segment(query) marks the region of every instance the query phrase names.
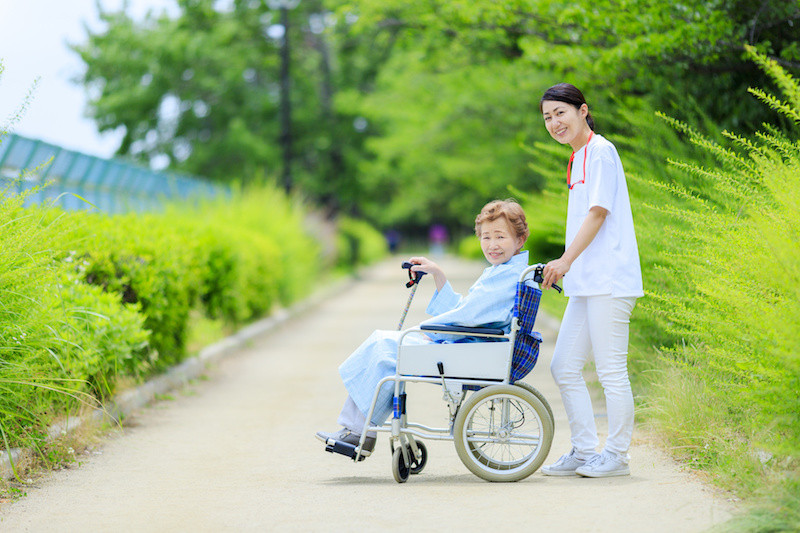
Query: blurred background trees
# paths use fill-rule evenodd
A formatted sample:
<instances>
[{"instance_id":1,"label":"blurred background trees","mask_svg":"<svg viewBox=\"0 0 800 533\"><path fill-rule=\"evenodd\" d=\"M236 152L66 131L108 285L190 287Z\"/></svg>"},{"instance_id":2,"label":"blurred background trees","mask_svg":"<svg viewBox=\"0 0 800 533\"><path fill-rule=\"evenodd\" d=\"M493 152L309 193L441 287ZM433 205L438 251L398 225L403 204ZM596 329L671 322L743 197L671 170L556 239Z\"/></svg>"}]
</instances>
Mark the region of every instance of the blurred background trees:
<instances>
[{"instance_id":1,"label":"blurred background trees","mask_svg":"<svg viewBox=\"0 0 800 533\"><path fill-rule=\"evenodd\" d=\"M87 65L81 81L91 95L90 113L103 131L123 127L125 135L118 152L146 163L192 173L225 182L248 182L279 174L281 167L280 91L281 47L285 35L279 12L260 2L235 2L227 9L216 9L212 0L180 0L178 17L151 15L137 22L124 12L105 12L100 15L107 27L96 35L88 31L87 41L74 47ZM356 188L350 158L345 157L351 143L358 146L360 133L353 126L353 117L333 111L333 99L341 78L331 67L330 36L332 16L321 8L321 1L305 0L289 11L292 23L288 25L290 46L294 186L335 209L342 205L351 209Z\"/></svg>"},{"instance_id":2,"label":"blurred background trees","mask_svg":"<svg viewBox=\"0 0 800 533\"><path fill-rule=\"evenodd\" d=\"M432 223L443 223L456 233L468 230L465 213L473 213L488 199L509 195L508 184L523 191L543 190L547 176L561 171L563 155L558 151L550 167L547 151L527 152L525 148L547 139L538 111L538 97L545 88L564 79L580 86L600 115L599 131L631 138L642 131L635 125L658 108L681 120L749 132L781 120L744 95L748 86L770 86L770 81L745 54L743 45L750 44L794 75L800 73L800 3L729 0L684 2L509 0L491 2L432 0L423 3L392 0L300 0L288 13L290 23L286 34L275 4L265 0L176 0L181 14L133 20L123 11L102 14L106 27L74 47L88 67L81 81L92 96L89 112L103 129L124 128L125 136L118 152L145 162L230 183L282 179L280 119L281 46L285 37L291 43L292 186L333 213L363 215L378 226L420 233Z\"/></svg>"}]
</instances>

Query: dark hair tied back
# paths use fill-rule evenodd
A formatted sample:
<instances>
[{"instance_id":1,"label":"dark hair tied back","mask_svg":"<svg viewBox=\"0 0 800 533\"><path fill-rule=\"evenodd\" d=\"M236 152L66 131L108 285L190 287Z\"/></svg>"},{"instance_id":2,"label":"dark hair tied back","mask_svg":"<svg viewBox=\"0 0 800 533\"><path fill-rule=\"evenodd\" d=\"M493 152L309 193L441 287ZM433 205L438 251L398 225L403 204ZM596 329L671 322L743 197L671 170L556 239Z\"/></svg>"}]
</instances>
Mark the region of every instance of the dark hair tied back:
<instances>
[{"instance_id":1,"label":"dark hair tied back","mask_svg":"<svg viewBox=\"0 0 800 533\"><path fill-rule=\"evenodd\" d=\"M571 105L578 109L584 104L588 105L582 92L576 87L568 83L559 83L546 90L541 99L538 107L541 113L544 101L557 101L566 103ZM595 127L593 118L590 111L587 115L586 120L590 128L594 131Z\"/></svg>"}]
</instances>

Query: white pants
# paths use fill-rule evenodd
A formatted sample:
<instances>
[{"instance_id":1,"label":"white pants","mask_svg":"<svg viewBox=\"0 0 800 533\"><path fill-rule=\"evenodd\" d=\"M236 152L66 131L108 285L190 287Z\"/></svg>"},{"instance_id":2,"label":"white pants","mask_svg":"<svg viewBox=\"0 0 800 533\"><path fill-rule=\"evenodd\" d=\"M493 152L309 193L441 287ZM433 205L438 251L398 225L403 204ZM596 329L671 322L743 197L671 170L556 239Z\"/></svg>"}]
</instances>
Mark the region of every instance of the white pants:
<instances>
[{"instance_id":1,"label":"white pants","mask_svg":"<svg viewBox=\"0 0 800 533\"><path fill-rule=\"evenodd\" d=\"M337 423L352 432L357 434L361 434L366 422L366 418L349 395L348 395L338 419ZM376 432L368 432L368 436L372 437L376 436Z\"/></svg>"},{"instance_id":2,"label":"white pants","mask_svg":"<svg viewBox=\"0 0 800 533\"><path fill-rule=\"evenodd\" d=\"M605 450L618 454L623 461L627 462L627 454L632 436L634 417L634 403L627 368L627 361L629 334L629 319L636 300L634 297L614 298L609 295L583 297L570 297L561 324L551 365L551 374L559 387L570 425L572 445L578 457L588 457L595 454L599 444L590 395L582 375L582 370L591 353L593 353L597 374L605 394L608 417L608 437L605 444Z\"/></svg>"}]
</instances>

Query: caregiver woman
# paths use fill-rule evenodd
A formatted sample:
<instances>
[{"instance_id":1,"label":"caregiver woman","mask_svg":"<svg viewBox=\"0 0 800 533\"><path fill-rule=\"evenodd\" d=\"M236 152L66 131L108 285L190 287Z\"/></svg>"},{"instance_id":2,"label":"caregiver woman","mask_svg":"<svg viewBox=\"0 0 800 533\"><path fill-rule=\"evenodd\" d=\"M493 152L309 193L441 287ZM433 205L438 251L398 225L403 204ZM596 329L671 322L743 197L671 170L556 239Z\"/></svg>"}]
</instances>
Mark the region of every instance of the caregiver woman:
<instances>
[{"instance_id":1,"label":"caregiver woman","mask_svg":"<svg viewBox=\"0 0 800 533\"><path fill-rule=\"evenodd\" d=\"M564 291L569 298L555 346L551 372L560 390L569 421L572 449L556 462L541 469L545 475L600 477L630 475L628 454L634 421L634 404L627 368L629 319L637 297L643 296L641 272L629 198L622 164L613 144L593 131L594 123L583 93L570 84L562 83L549 88L541 98L540 107L547 130L557 142L570 145L573 151L567 169L567 183L569 192L564 255L546 264L543 285L545 289L563 278ZM589 391L582 376L582 370L591 353L594 358L598 377L605 394L608 419L608 436L601 453L596 452L599 443Z\"/></svg>"}]
</instances>

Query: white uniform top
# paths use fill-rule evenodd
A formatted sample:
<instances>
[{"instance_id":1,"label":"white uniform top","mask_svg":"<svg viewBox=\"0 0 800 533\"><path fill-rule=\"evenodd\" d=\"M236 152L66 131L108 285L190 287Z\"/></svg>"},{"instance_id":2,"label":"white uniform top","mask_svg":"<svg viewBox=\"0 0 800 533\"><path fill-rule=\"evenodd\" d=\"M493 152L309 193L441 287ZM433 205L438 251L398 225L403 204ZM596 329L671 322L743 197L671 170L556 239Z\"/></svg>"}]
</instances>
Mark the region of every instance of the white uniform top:
<instances>
[{"instance_id":1,"label":"white uniform top","mask_svg":"<svg viewBox=\"0 0 800 533\"><path fill-rule=\"evenodd\" d=\"M571 168L571 182L573 186L569 193L565 248L569 248L591 208L597 206L605 208L608 214L597 235L589 245L572 264L563 281L565 296L592 296L609 294L613 297L640 297L644 295L638 251L626 181L621 161L613 144L598 134L593 134L586 148L576 150Z\"/></svg>"}]
</instances>

